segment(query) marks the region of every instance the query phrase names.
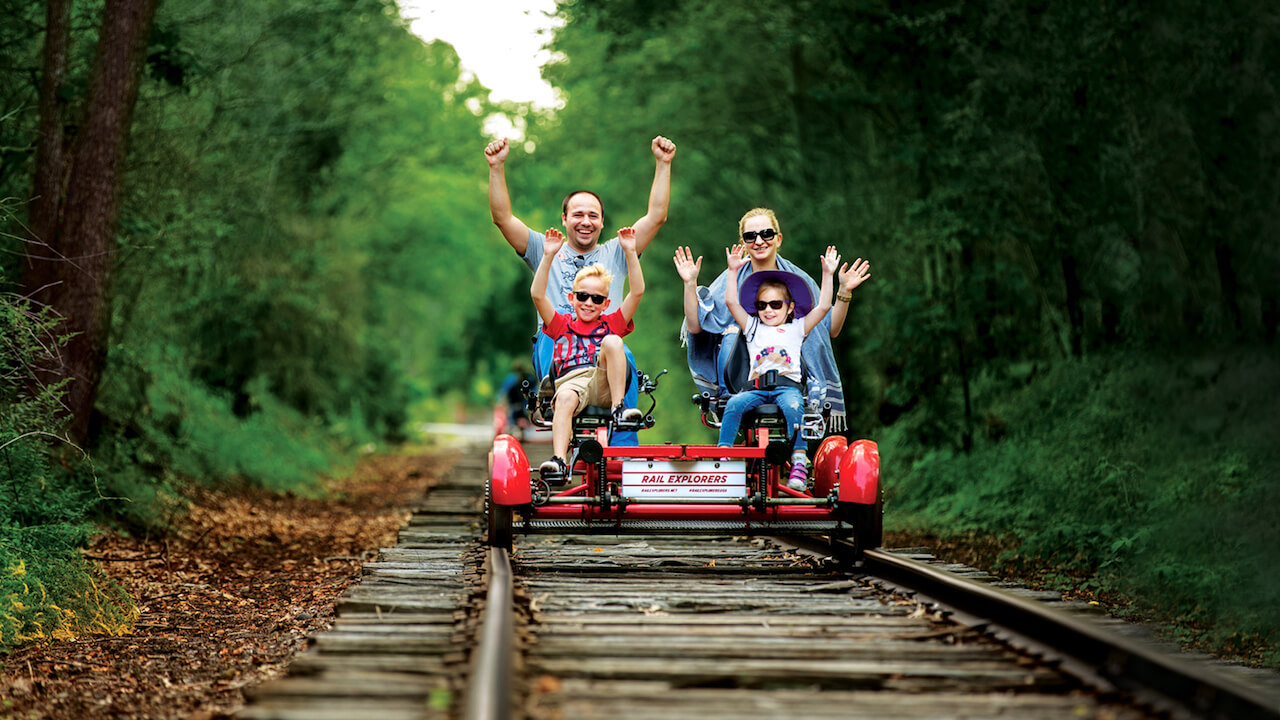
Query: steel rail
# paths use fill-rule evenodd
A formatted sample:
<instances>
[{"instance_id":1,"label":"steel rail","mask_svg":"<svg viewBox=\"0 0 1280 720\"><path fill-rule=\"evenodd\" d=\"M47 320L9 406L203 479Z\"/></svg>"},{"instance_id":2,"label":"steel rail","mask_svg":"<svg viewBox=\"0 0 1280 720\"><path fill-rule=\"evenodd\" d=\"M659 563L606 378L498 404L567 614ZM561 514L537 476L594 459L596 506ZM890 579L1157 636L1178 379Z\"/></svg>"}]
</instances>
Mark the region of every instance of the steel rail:
<instances>
[{"instance_id":1,"label":"steel rail","mask_svg":"<svg viewBox=\"0 0 1280 720\"><path fill-rule=\"evenodd\" d=\"M1159 652L1064 612L1015 595L1003 590L967 579L919 562L878 550L865 551L861 570L917 595L917 600L930 601L961 616L956 619L976 628L991 626L1006 629L1049 651L1062 654L1065 668L1072 664L1116 687L1157 705L1172 703L1173 709L1212 719L1280 718L1280 702L1214 668ZM787 537L787 542L812 549L812 544Z\"/></svg>"},{"instance_id":2,"label":"steel rail","mask_svg":"<svg viewBox=\"0 0 1280 720\"><path fill-rule=\"evenodd\" d=\"M490 547L486 562L486 572L489 583L486 602L471 659L471 667L466 693L463 718L467 720L508 720L511 716L514 622L513 609L513 579L508 552L504 548Z\"/></svg>"}]
</instances>

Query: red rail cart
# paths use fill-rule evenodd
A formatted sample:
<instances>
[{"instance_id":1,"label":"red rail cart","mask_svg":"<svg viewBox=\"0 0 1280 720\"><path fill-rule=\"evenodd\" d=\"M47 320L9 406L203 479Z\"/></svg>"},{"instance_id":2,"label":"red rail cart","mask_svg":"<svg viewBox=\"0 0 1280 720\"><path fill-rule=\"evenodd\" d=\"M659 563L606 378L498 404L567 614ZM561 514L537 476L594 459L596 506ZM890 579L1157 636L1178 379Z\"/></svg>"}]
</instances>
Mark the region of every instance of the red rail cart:
<instances>
[{"instance_id":1,"label":"red rail cart","mask_svg":"<svg viewBox=\"0 0 1280 720\"><path fill-rule=\"evenodd\" d=\"M565 484L546 482L531 464L521 442L507 433L494 438L486 509L489 543L509 549L514 534L552 533L649 534L695 533L812 535L854 540L859 552L880 546L882 534L882 491L879 481L879 457L876 442L864 439L851 442L837 434L822 438L824 419L819 411L805 415L805 438L821 441L812 459L809 487L803 493L785 486L792 445L780 409L764 404L743 418L740 444L727 448L704 444L610 445L610 431L653 427L654 391L657 379L644 374L634 379L651 402L648 412L636 427L614 427L610 413L605 408L589 408L575 419ZM550 403L545 380L542 393L529 388L531 417L538 428L550 428ZM692 398L701 407L703 424L717 429L725 398L703 393Z\"/></svg>"}]
</instances>

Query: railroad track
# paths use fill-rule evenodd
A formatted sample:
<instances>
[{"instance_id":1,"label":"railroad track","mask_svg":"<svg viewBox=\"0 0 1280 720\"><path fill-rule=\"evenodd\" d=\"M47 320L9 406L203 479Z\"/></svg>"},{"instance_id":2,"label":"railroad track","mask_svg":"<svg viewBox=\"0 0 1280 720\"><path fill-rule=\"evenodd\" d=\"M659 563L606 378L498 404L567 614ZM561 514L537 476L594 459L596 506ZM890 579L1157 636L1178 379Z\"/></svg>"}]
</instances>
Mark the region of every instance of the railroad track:
<instances>
[{"instance_id":1,"label":"railroad track","mask_svg":"<svg viewBox=\"0 0 1280 720\"><path fill-rule=\"evenodd\" d=\"M1072 677L945 618L924 605L766 542L689 537L624 539L602 546L600 537L566 539L519 548L516 574L530 595L534 639L525 659L534 684L529 694L530 717L727 718L735 717L878 718L995 717L1149 717L1144 708L1088 691Z\"/></svg>"},{"instance_id":2,"label":"railroad track","mask_svg":"<svg viewBox=\"0 0 1280 720\"><path fill-rule=\"evenodd\" d=\"M294 663L288 676L255 691L241 718L527 717L532 718L860 718L1015 717L1019 718L1280 717L1280 701L1232 678L1158 653L1042 606L891 553L871 553L863 565L851 569L839 550L791 539L670 536L517 536L513 564L506 552L477 544L485 467L482 454L466 458L401 535L397 548L387 549L340 605L338 623Z\"/></svg>"},{"instance_id":3,"label":"railroad track","mask_svg":"<svg viewBox=\"0 0 1280 720\"><path fill-rule=\"evenodd\" d=\"M245 691L248 705L235 716L255 720L409 720L452 717L468 675L467 658L475 636L476 616L470 611L483 597L483 561L485 554L478 535L487 465L485 454L471 448L432 490L401 532L395 547L382 549L376 562L364 564L362 580L337 601L335 627L314 636L306 650L294 659L284 677Z\"/></svg>"}]
</instances>

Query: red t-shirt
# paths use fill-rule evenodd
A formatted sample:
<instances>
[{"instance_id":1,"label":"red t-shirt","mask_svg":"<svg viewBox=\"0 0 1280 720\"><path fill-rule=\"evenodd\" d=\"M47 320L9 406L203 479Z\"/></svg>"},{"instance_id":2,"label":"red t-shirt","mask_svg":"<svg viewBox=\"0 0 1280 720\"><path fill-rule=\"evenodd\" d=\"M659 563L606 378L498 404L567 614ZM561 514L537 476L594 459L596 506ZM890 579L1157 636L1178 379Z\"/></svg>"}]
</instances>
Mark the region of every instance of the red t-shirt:
<instances>
[{"instance_id":1,"label":"red t-shirt","mask_svg":"<svg viewBox=\"0 0 1280 720\"><path fill-rule=\"evenodd\" d=\"M634 321L623 321L620 310L599 317L596 322L588 324L579 321L574 315L559 313L543 327L543 333L556 340L553 352L552 367L554 375L559 376L578 367L595 365L601 344L607 335L625 336L634 330Z\"/></svg>"}]
</instances>

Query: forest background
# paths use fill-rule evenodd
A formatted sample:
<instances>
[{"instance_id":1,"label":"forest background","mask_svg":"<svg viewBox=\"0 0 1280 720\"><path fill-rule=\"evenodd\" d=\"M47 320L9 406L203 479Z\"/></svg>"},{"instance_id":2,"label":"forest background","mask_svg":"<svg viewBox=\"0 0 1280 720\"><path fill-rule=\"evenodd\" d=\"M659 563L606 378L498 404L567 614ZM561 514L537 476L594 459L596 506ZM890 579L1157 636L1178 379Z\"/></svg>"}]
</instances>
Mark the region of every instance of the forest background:
<instances>
[{"instance_id":1,"label":"forest background","mask_svg":"<svg viewBox=\"0 0 1280 720\"><path fill-rule=\"evenodd\" d=\"M527 297L530 275L489 222L484 120L500 112L519 130L507 171L516 213L533 228L555 227L565 192L587 186L604 196L608 231L642 216L653 171L649 140L660 133L677 142L670 219L643 260L648 289L630 343L645 371L671 370L658 389L658 424L642 440L712 441L696 416L679 341L680 285L669 259L677 243L704 255L704 282L715 276L743 211L761 204L778 210L788 258L813 269L827 244L874 264L835 347L851 402L851 435L876 438L881 448L888 528L995 546L999 568L1102 599L1124 614L1172 618L1179 640L1280 667L1280 583L1274 571L1280 539L1280 369L1277 362L1280 158L1280 9L1267 2L887 2L871 0L579 0L560 3L547 78L566 98L557 112L493 101L446 44L416 39L391 0L49 0L0 0L0 646L129 629L133 605L78 553L95 528L163 534L192 486L248 483L287 493L319 493L317 478L343 471L357 454L411 440L422 421L483 416L512 361L525 356L534 316ZM138 79L119 173L92 174L92 131L111 34L144 23L122 75ZM67 219L82 206L73 199L48 214L49 197L70 198L83 181L91 198L119 198L92 247ZM99 307L33 303L75 289ZM77 362L97 380L60 381Z\"/></svg>"}]
</instances>

